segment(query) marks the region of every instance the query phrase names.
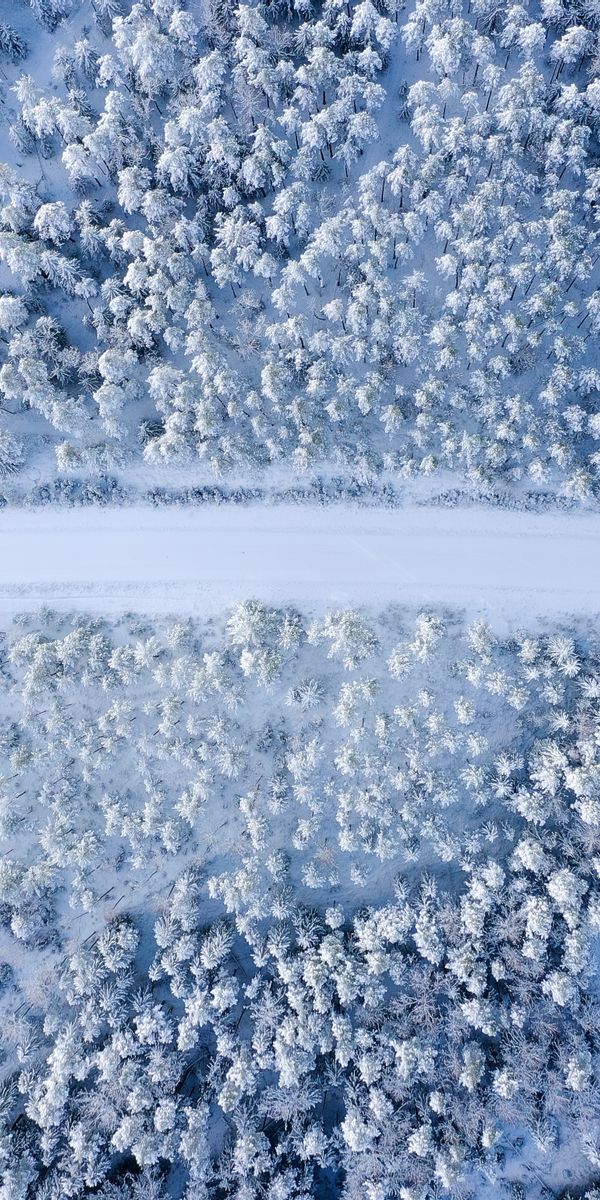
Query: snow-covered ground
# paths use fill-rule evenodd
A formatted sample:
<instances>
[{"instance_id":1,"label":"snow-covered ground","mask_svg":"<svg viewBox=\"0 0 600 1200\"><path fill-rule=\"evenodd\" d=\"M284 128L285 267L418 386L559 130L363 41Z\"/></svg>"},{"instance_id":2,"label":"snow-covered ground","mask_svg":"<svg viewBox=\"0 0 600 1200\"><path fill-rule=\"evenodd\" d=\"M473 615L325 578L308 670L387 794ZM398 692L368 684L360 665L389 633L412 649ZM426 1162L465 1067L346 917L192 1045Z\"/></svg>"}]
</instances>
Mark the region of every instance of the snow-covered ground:
<instances>
[{"instance_id":1,"label":"snow-covered ground","mask_svg":"<svg viewBox=\"0 0 600 1200\"><path fill-rule=\"evenodd\" d=\"M571 613L596 615L600 596L600 517L591 514L535 515L514 512L412 508L387 512L348 508L248 507L159 510L150 508L55 511L9 511L0 515L0 609L7 612L30 602L113 612L128 607L146 611L207 612L249 595L274 602L295 602L311 609L350 604L452 604L501 620L504 616Z\"/></svg>"}]
</instances>

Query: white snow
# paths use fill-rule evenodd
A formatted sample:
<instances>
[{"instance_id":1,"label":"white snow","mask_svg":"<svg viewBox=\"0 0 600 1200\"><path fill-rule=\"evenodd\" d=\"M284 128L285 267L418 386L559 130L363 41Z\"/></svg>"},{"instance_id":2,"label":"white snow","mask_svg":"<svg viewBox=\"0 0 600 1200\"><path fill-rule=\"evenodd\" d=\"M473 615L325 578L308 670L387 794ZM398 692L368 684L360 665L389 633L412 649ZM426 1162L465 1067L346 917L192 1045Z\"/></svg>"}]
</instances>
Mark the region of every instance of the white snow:
<instances>
[{"instance_id":1,"label":"white snow","mask_svg":"<svg viewBox=\"0 0 600 1200\"><path fill-rule=\"evenodd\" d=\"M249 595L272 602L294 603L310 610L353 604L448 604L513 623L522 611L529 616L566 614L597 615L600 598L600 516L582 513L533 515L517 512L464 509L406 508L387 512L348 507L313 508L281 505L274 508L257 506L158 510L151 507L61 510L7 510L0 514L0 611L11 612L27 603L103 611L212 612Z\"/></svg>"}]
</instances>

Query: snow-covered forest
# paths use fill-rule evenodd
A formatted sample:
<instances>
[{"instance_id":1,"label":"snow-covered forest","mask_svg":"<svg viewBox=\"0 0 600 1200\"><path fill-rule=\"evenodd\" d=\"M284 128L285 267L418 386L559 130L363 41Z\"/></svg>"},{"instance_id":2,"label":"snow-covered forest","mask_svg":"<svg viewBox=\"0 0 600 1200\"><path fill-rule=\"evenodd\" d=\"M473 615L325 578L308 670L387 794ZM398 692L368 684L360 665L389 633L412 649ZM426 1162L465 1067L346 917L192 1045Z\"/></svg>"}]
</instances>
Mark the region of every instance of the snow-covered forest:
<instances>
[{"instance_id":1,"label":"snow-covered forest","mask_svg":"<svg viewBox=\"0 0 600 1200\"><path fill-rule=\"evenodd\" d=\"M0 735L7 768L2 782L0 879L2 1200L69 1197L270 1200L583 1196L600 1177L598 1082L600 1011L595 970L600 930L600 821L599 782L600 663L596 638L583 626L574 637L559 625L500 638L482 620L467 624L453 611L334 611L317 619L247 601L221 620L157 622L128 616L115 623L51 612L19 617L3 638Z\"/></svg>"},{"instance_id":2,"label":"snow-covered forest","mask_svg":"<svg viewBox=\"0 0 600 1200\"><path fill-rule=\"evenodd\" d=\"M95 497L115 494L117 483L246 479L272 472L416 483L450 474L470 487L560 495L575 503L594 501L600 476L600 374L595 353L600 325L600 239L599 235L600 9L596 0L546 0L499 5L493 0L262 0L238 5L225 0L61 0L23 0L0 13L0 352L0 468L8 497L42 482L46 499L75 495L72 479L93 480Z\"/></svg>"},{"instance_id":3,"label":"snow-covered forest","mask_svg":"<svg viewBox=\"0 0 600 1200\"><path fill-rule=\"evenodd\" d=\"M0 0L0 1200L600 1200L600 0Z\"/></svg>"}]
</instances>

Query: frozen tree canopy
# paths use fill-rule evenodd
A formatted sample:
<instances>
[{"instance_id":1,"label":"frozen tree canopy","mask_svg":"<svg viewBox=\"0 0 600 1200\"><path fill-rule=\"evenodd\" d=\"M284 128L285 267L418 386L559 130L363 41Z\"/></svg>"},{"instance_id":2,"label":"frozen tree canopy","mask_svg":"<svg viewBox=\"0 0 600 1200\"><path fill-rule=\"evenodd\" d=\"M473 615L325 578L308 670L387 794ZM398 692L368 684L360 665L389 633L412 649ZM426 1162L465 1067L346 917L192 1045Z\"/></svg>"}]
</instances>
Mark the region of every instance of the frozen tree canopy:
<instances>
[{"instance_id":1,"label":"frozen tree canopy","mask_svg":"<svg viewBox=\"0 0 600 1200\"><path fill-rule=\"evenodd\" d=\"M600 1200L600 621L597 589L600 531L600 0L8 0L0 6L0 1200ZM89 506L112 506L104 527Z\"/></svg>"},{"instance_id":2,"label":"frozen tree canopy","mask_svg":"<svg viewBox=\"0 0 600 1200\"><path fill-rule=\"evenodd\" d=\"M599 166L600 70L598 5L580 0L499 5L487 0L403 0L229 2L162 0L32 0L0 25L1 107L0 180L0 466L7 495L28 493L37 480L37 499L79 495L75 483L90 480L104 497L143 481L240 480L282 467L298 477L328 471L347 478L413 482L452 474L468 488L562 495L575 503L597 496L600 471L600 378L595 354L600 326Z\"/></svg>"},{"instance_id":3,"label":"frozen tree canopy","mask_svg":"<svg viewBox=\"0 0 600 1200\"><path fill-rule=\"evenodd\" d=\"M600 930L600 763L598 747L600 671L596 640L551 628L543 635L518 628L502 639L480 620L466 626L450 611L334 611L316 620L251 601L237 606L221 621L154 624L131 617L116 623L52 613L18 620L3 639L0 740L6 765L0 809L4 853L0 865L2 1047L8 1068L2 1096L2 1198L173 1196L196 1200L344 1197L594 1197L600 1167L598 949Z\"/></svg>"}]
</instances>

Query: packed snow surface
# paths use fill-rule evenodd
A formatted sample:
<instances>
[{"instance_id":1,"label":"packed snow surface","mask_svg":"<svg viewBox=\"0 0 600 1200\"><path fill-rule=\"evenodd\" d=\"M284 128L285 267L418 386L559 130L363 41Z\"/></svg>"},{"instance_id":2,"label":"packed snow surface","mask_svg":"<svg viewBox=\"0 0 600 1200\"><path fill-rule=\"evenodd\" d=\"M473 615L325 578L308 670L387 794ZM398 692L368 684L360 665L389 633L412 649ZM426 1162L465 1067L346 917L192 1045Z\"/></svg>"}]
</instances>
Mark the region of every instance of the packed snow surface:
<instances>
[{"instance_id":1,"label":"packed snow surface","mask_svg":"<svg viewBox=\"0 0 600 1200\"><path fill-rule=\"evenodd\" d=\"M28 600L112 610L130 604L137 609L186 612L217 610L224 604L251 595L265 600L302 603L312 608L349 603L449 603L498 617L523 609L529 614L597 613L600 593L600 518L595 515L533 515L516 512L415 508L389 512L342 509L307 510L289 506L251 507L158 511L152 508L55 511L11 511L0 516L0 605L6 612Z\"/></svg>"}]
</instances>

